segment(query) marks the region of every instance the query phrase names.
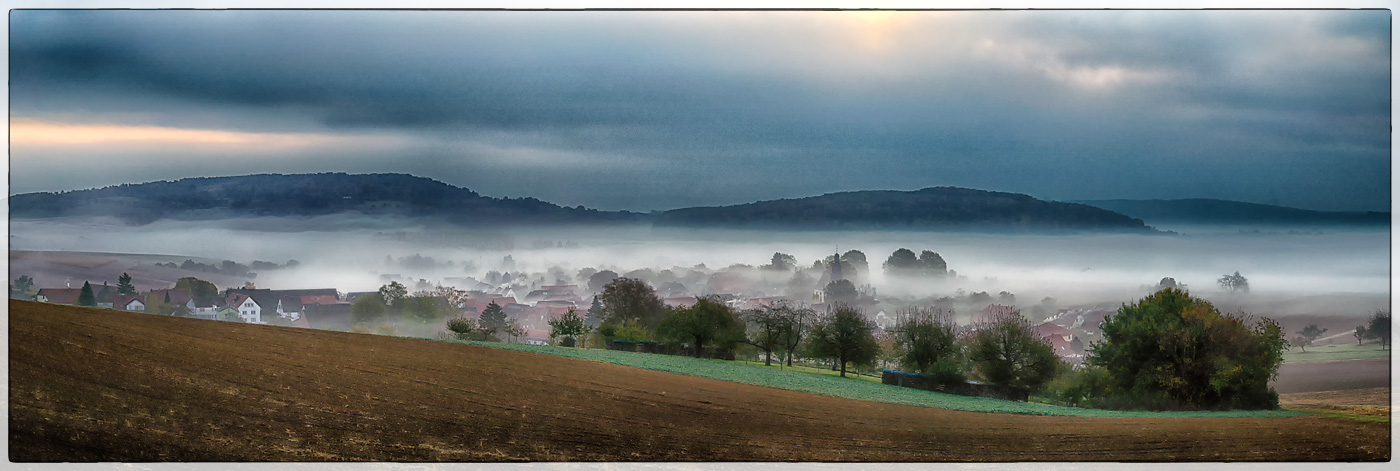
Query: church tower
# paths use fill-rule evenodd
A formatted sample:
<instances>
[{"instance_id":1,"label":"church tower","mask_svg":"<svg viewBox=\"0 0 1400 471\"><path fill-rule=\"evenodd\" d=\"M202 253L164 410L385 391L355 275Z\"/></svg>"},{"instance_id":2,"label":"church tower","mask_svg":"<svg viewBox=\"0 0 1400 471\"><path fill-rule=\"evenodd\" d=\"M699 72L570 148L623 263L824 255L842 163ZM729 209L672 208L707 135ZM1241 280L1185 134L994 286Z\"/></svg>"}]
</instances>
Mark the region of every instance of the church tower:
<instances>
[{"instance_id":1,"label":"church tower","mask_svg":"<svg viewBox=\"0 0 1400 471\"><path fill-rule=\"evenodd\" d=\"M831 269L831 280L832 282L845 279L842 273L840 254L839 255L839 250L834 256L834 260Z\"/></svg>"}]
</instances>

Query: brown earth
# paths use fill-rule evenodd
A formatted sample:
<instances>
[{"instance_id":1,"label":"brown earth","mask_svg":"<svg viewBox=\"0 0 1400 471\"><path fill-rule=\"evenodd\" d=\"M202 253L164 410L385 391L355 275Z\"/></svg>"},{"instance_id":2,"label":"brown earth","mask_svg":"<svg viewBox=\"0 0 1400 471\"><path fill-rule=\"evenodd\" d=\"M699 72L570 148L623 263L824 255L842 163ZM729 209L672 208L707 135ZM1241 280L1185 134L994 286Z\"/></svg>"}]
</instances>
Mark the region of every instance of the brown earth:
<instances>
[{"instance_id":1,"label":"brown earth","mask_svg":"<svg viewBox=\"0 0 1400 471\"><path fill-rule=\"evenodd\" d=\"M1160 460L1373 461L1390 459L1389 425L1318 416L1258 419L1119 419L1054 417L964 412L843 399L557 357L431 341L156 316L12 301L10 305L10 460L15 461L319 461L342 460L413 461L594 461L1156 461Z\"/></svg>"},{"instance_id":2,"label":"brown earth","mask_svg":"<svg viewBox=\"0 0 1400 471\"><path fill-rule=\"evenodd\" d=\"M1280 394L1280 403L1285 408L1294 410L1319 411L1378 418L1389 418L1391 400L1389 387L1284 394Z\"/></svg>"},{"instance_id":3,"label":"brown earth","mask_svg":"<svg viewBox=\"0 0 1400 471\"><path fill-rule=\"evenodd\" d=\"M1295 393L1390 387L1390 362L1388 358L1379 359L1369 359L1303 363L1286 363L1280 366L1277 378L1273 385L1279 393Z\"/></svg>"}]
</instances>

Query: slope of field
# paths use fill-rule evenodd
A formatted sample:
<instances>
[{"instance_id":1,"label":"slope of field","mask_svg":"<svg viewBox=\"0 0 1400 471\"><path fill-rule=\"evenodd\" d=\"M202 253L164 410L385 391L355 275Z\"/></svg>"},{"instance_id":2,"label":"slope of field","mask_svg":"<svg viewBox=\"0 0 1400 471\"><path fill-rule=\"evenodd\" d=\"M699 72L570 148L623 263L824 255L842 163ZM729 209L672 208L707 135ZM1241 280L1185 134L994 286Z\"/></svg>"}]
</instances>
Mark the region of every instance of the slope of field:
<instances>
[{"instance_id":1,"label":"slope of field","mask_svg":"<svg viewBox=\"0 0 1400 471\"><path fill-rule=\"evenodd\" d=\"M896 461L1389 460L1389 426L1323 417L1227 419L1057 417L963 412L830 397L587 361L451 343L145 315L12 301L10 305L10 461L247 461L270 460L488 461L559 460L676 461L709 460Z\"/></svg>"},{"instance_id":2,"label":"slope of field","mask_svg":"<svg viewBox=\"0 0 1400 471\"><path fill-rule=\"evenodd\" d=\"M491 342L460 342L474 345L523 351L605 362L619 365L684 374L728 381L845 398L964 411L1064 416L1138 418L1223 418L1296 416L1300 413L1284 410L1242 411L1140 412L1078 408L954 395L886 385L878 383L834 376L778 370L718 360L590 349L584 349Z\"/></svg>"}]
</instances>

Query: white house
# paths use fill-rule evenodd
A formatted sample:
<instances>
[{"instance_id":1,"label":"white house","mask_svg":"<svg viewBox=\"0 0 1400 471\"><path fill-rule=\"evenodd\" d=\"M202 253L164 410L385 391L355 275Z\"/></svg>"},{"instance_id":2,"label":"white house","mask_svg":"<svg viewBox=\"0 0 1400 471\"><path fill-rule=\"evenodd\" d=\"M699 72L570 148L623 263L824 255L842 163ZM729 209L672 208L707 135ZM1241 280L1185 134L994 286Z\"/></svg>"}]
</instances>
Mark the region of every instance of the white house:
<instances>
[{"instance_id":1,"label":"white house","mask_svg":"<svg viewBox=\"0 0 1400 471\"><path fill-rule=\"evenodd\" d=\"M220 308L219 299L211 297L204 297L202 298L195 298L190 300L186 303L186 307L190 310L190 314L194 317L208 319L216 319Z\"/></svg>"},{"instance_id":2,"label":"white house","mask_svg":"<svg viewBox=\"0 0 1400 471\"><path fill-rule=\"evenodd\" d=\"M228 305L235 308L238 311L239 317L244 323L265 324L261 317L262 313L262 308L252 297L242 294L236 294Z\"/></svg>"}]
</instances>

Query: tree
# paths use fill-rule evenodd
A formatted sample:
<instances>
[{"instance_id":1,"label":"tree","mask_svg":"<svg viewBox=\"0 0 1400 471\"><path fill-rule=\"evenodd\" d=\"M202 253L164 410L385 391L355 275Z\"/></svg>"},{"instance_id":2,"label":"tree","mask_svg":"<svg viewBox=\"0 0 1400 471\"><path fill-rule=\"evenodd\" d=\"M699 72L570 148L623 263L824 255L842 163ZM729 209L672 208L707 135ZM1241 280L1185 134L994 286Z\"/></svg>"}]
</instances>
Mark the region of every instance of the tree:
<instances>
[{"instance_id":1,"label":"tree","mask_svg":"<svg viewBox=\"0 0 1400 471\"><path fill-rule=\"evenodd\" d=\"M439 302L437 298L429 295L415 295L402 299L402 311L410 317L421 322L428 323L432 323L436 322L444 315L446 310Z\"/></svg>"},{"instance_id":2,"label":"tree","mask_svg":"<svg viewBox=\"0 0 1400 471\"><path fill-rule=\"evenodd\" d=\"M938 253L924 249L919 256L920 267L924 275L943 276L947 274L947 265L945 260Z\"/></svg>"},{"instance_id":3,"label":"tree","mask_svg":"<svg viewBox=\"0 0 1400 471\"><path fill-rule=\"evenodd\" d=\"M1365 339L1371 338L1364 325L1362 326L1357 326L1354 331L1353 335L1358 341L1358 346L1362 346L1364 338Z\"/></svg>"},{"instance_id":4,"label":"tree","mask_svg":"<svg viewBox=\"0 0 1400 471\"><path fill-rule=\"evenodd\" d=\"M1328 330L1327 328L1321 328L1316 324L1311 324L1296 333L1308 339L1310 342L1315 340Z\"/></svg>"},{"instance_id":5,"label":"tree","mask_svg":"<svg viewBox=\"0 0 1400 471\"><path fill-rule=\"evenodd\" d=\"M448 319L446 323L447 330L452 333L455 338L459 340L471 340L479 330L475 322L471 319L459 318Z\"/></svg>"},{"instance_id":6,"label":"tree","mask_svg":"<svg viewBox=\"0 0 1400 471\"><path fill-rule=\"evenodd\" d=\"M1169 288L1184 290L1187 290L1187 286L1182 283L1178 283L1173 277L1163 277L1153 289L1154 292Z\"/></svg>"},{"instance_id":7,"label":"tree","mask_svg":"<svg viewBox=\"0 0 1400 471\"><path fill-rule=\"evenodd\" d=\"M779 310L778 314L785 318L786 329L782 333L780 337L786 358L786 366L793 367L793 358L798 348L810 333L816 316L812 309L788 306L784 309Z\"/></svg>"},{"instance_id":8,"label":"tree","mask_svg":"<svg viewBox=\"0 0 1400 471\"><path fill-rule=\"evenodd\" d=\"M1029 321L1017 314L997 318L977 326L968 341L968 357L975 363L974 370L983 378L993 384L1037 390L1053 379L1059 370L1061 363L1051 346L1032 332Z\"/></svg>"},{"instance_id":9,"label":"tree","mask_svg":"<svg viewBox=\"0 0 1400 471\"><path fill-rule=\"evenodd\" d=\"M797 267L797 259L791 255L779 252L775 252L771 259L770 264L761 266L760 269L776 271L791 271Z\"/></svg>"},{"instance_id":10,"label":"tree","mask_svg":"<svg viewBox=\"0 0 1400 471\"><path fill-rule=\"evenodd\" d=\"M1140 407L1160 409L1177 407L1246 409L1277 408L1278 394L1267 384L1277 373L1287 343L1277 322L1267 318L1254 322L1248 316L1222 314L1210 303L1176 289L1165 289L1119 309L1118 313L1107 318L1101 328L1103 338L1090 346L1087 358L1089 365L1106 368L1109 380L1105 394L1136 403Z\"/></svg>"},{"instance_id":11,"label":"tree","mask_svg":"<svg viewBox=\"0 0 1400 471\"><path fill-rule=\"evenodd\" d=\"M503 308L493 301L488 304L488 307L480 313L479 327L488 335L501 331L506 327L507 322L507 318Z\"/></svg>"},{"instance_id":12,"label":"tree","mask_svg":"<svg viewBox=\"0 0 1400 471\"><path fill-rule=\"evenodd\" d=\"M15 288L20 294L28 293L33 287L34 281L29 275L20 275L13 284Z\"/></svg>"},{"instance_id":13,"label":"tree","mask_svg":"<svg viewBox=\"0 0 1400 471\"><path fill-rule=\"evenodd\" d=\"M81 289L77 304L81 306L96 306L96 301L93 289L89 282L85 281L83 286Z\"/></svg>"},{"instance_id":14,"label":"tree","mask_svg":"<svg viewBox=\"0 0 1400 471\"><path fill-rule=\"evenodd\" d=\"M604 319L606 323L618 324L627 319L636 319L649 328L654 328L660 324L666 311L666 307L650 286L641 280L629 278L616 278L604 286L599 298L603 305L604 313Z\"/></svg>"},{"instance_id":15,"label":"tree","mask_svg":"<svg viewBox=\"0 0 1400 471\"><path fill-rule=\"evenodd\" d=\"M514 343L521 336L525 335L526 331L524 327L520 325L517 319L510 319L503 330L503 333L509 337L509 342Z\"/></svg>"},{"instance_id":16,"label":"tree","mask_svg":"<svg viewBox=\"0 0 1400 471\"><path fill-rule=\"evenodd\" d=\"M835 359L839 366L841 376L846 377L847 364L868 365L878 357L880 349L874 338L875 324L864 317L859 311L847 306L840 306L830 316L818 322L814 325L809 338L810 351L817 357Z\"/></svg>"},{"instance_id":17,"label":"tree","mask_svg":"<svg viewBox=\"0 0 1400 471\"><path fill-rule=\"evenodd\" d=\"M569 308L565 314L559 318L548 321L551 328L550 339L560 338L561 345L567 347L574 347L577 340L588 333L591 329L585 323L582 317L580 317L574 308Z\"/></svg>"},{"instance_id":18,"label":"tree","mask_svg":"<svg viewBox=\"0 0 1400 471\"><path fill-rule=\"evenodd\" d=\"M825 295L829 302L848 303L856 300L859 294L853 283L848 280L843 279L829 282L824 289Z\"/></svg>"},{"instance_id":19,"label":"tree","mask_svg":"<svg viewBox=\"0 0 1400 471\"><path fill-rule=\"evenodd\" d=\"M1247 279L1241 275L1237 270L1233 275L1225 275L1217 280L1217 284L1223 289L1228 289L1231 293L1240 292L1248 293L1249 288Z\"/></svg>"},{"instance_id":20,"label":"tree","mask_svg":"<svg viewBox=\"0 0 1400 471\"><path fill-rule=\"evenodd\" d=\"M1305 354L1306 348L1304 347L1311 345L1313 339L1307 337L1303 335L1298 335L1289 340L1289 346L1301 349Z\"/></svg>"},{"instance_id":21,"label":"tree","mask_svg":"<svg viewBox=\"0 0 1400 471\"><path fill-rule=\"evenodd\" d=\"M391 281L390 283L382 286L378 291L380 298L386 306L398 308L400 301L408 296L407 288L396 281Z\"/></svg>"},{"instance_id":22,"label":"tree","mask_svg":"<svg viewBox=\"0 0 1400 471\"><path fill-rule=\"evenodd\" d=\"M1370 319L1366 331L1371 338L1378 338L1382 343L1383 350L1387 348L1391 333L1391 322L1390 315L1388 310L1377 310Z\"/></svg>"},{"instance_id":23,"label":"tree","mask_svg":"<svg viewBox=\"0 0 1400 471\"><path fill-rule=\"evenodd\" d=\"M124 272L118 277L117 292L121 295L136 295L136 290L132 283L132 277L128 274Z\"/></svg>"},{"instance_id":24,"label":"tree","mask_svg":"<svg viewBox=\"0 0 1400 471\"><path fill-rule=\"evenodd\" d=\"M773 351L785 348L785 339L792 334L792 329L799 327L796 322L800 319L791 312L796 309L783 301L744 312L740 317L747 325L745 342L758 348L765 353L765 366L771 366Z\"/></svg>"},{"instance_id":25,"label":"tree","mask_svg":"<svg viewBox=\"0 0 1400 471\"><path fill-rule=\"evenodd\" d=\"M351 317L354 324L368 325L383 319L385 315L386 306L379 294L367 294L356 299L351 308Z\"/></svg>"},{"instance_id":26,"label":"tree","mask_svg":"<svg viewBox=\"0 0 1400 471\"><path fill-rule=\"evenodd\" d=\"M188 293L193 298L217 297L219 293L218 289L213 283L193 277L184 277L177 280L174 289L183 290Z\"/></svg>"},{"instance_id":27,"label":"tree","mask_svg":"<svg viewBox=\"0 0 1400 471\"><path fill-rule=\"evenodd\" d=\"M595 293L604 291L607 285L608 285L620 277L616 272L609 270L603 270L594 273L588 277L587 283L590 291Z\"/></svg>"},{"instance_id":28,"label":"tree","mask_svg":"<svg viewBox=\"0 0 1400 471\"><path fill-rule=\"evenodd\" d=\"M887 273L892 274L905 274L910 270L916 268L919 264L919 260L913 251L906 248L899 248L888 257L883 266Z\"/></svg>"},{"instance_id":29,"label":"tree","mask_svg":"<svg viewBox=\"0 0 1400 471\"><path fill-rule=\"evenodd\" d=\"M947 360L954 360L959 350L957 342L957 328L951 311L935 308L912 307L897 312L898 324L890 331L895 337L901 367L924 374L930 373L935 364Z\"/></svg>"},{"instance_id":30,"label":"tree","mask_svg":"<svg viewBox=\"0 0 1400 471\"><path fill-rule=\"evenodd\" d=\"M695 349L694 354L697 358L702 356L707 343L718 345L720 350L730 348L743 337L743 325L728 306L716 296L699 297L696 303L689 307L679 307L671 310L657 328L657 332L662 338L681 342L693 343Z\"/></svg>"},{"instance_id":31,"label":"tree","mask_svg":"<svg viewBox=\"0 0 1400 471\"><path fill-rule=\"evenodd\" d=\"M867 273L869 269L869 264L866 256L862 251L852 249L854 250L849 250L841 255L842 261L850 263L856 269L858 273Z\"/></svg>"},{"instance_id":32,"label":"tree","mask_svg":"<svg viewBox=\"0 0 1400 471\"><path fill-rule=\"evenodd\" d=\"M585 322L588 327L592 328L596 328L603 323L605 314L603 306L596 294L592 299L592 303L586 313Z\"/></svg>"}]
</instances>

